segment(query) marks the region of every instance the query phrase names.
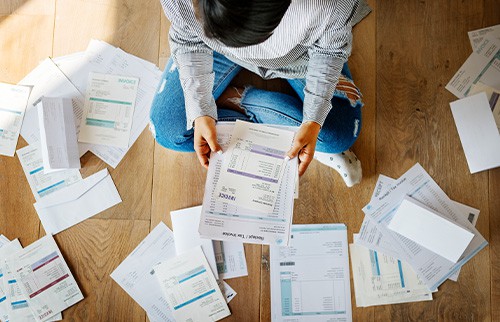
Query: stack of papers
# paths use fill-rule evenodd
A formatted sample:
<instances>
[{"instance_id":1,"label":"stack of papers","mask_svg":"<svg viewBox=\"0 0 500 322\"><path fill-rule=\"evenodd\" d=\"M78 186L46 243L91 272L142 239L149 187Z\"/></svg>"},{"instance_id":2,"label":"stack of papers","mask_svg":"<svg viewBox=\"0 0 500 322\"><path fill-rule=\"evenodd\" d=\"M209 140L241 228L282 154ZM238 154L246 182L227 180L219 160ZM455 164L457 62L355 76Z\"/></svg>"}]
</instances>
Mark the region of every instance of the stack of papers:
<instances>
[{"instance_id":1,"label":"stack of papers","mask_svg":"<svg viewBox=\"0 0 500 322\"><path fill-rule=\"evenodd\" d=\"M205 310L218 308L217 312L221 310L228 314L227 304L235 297L236 293L227 283L222 280L222 274L214 274L207 258L214 256L213 249L211 255L198 244L188 250L183 250L177 258L177 239L174 239L174 234L184 246L187 239L192 238L199 241L199 237L193 234L182 224L190 222L191 218L176 224L177 229L190 235L179 238L179 233L175 235L164 223L160 223L112 273L111 276L146 312L150 321L164 321L187 320L190 315L196 321L204 321L213 315ZM179 265L177 273L181 275L190 272L185 278L177 278L177 284L165 274L173 274L174 270L167 270L165 265L170 265L175 262ZM194 209L198 209L198 219L200 207L196 207L174 213L183 214L187 217L197 217ZM184 267L185 262L181 258L188 258L193 259L195 267L198 271L194 273L191 267ZM215 301L213 306L203 307L208 299ZM229 262L223 261L223 266L231 266ZM197 284L200 288L193 288ZM224 301L220 301L221 295ZM185 316L186 319L178 319ZM216 277L220 278L218 283ZM218 312L216 316L221 317ZM173 301L174 297L177 301Z\"/></svg>"},{"instance_id":2,"label":"stack of papers","mask_svg":"<svg viewBox=\"0 0 500 322\"><path fill-rule=\"evenodd\" d=\"M219 122L217 126L218 141L224 151L223 155L215 154L211 155L199 228L199 232L202 237L209 239L261 244L288 245L292 221L294 196L298 173L296 159L286 161L285 156L293 139L293 131L297 129L290 127L268 126L243 122L229 123ZM236 125L237 133L245 133L246 142L242 142L238 139L232 140L232 134ZM274 203L271 213L263 209L268 209ZM281 138L275 142L272 138ZM237 175L233 179L228 175ZM240 200L245 206L239 205ZM251 162L247 162L251 156Z\"/></svg>"},{"instance_id":3,"label":"stack of papers","mask_svg":"<svg viewBox=\"0 0 500 322\"><path fill-rule=\"evenodd\" d=\"M469 32L469 37L474 51L445 87L461 100L450 103L453 115L471 173L475 173L500 166L500 68L500 25Z\"/></svg>"},{"instance_id":4,"label":"stack of papers","mask_svg":"<svg viewBox=\"0 0 500 322\"><path fill-rule=\"evenodd\" d=\"M161 78L161 71L153 64L123 51L102 41L91 40L86 51L60 57L45 60L22 80L19 84L33 87L29 99L21 134L30 145L40 143L40 131L36 107L41 101L42 97L58 97L71 99L74 115L76 131L80 132L80 124L93 125L94 130L100 130L93 134L89 134L85 129L80 141L89 141L93 144L80 142L78 146L80 156L89 150L113 168L117 166L148 124L150 107ZM116 92L103 94L108 97L95 96L96 82L91 81L96 77L98 81L107 77L98 74L103 74L120 76L115 84L124 84L133 87L131 91L123 88L127 94L124 100L113 99ZM106 131L111 132L113 136L113 140L104 140ZM119 83L119 79L127 81L123 83ZM135 80L136 84L130 84L131 80ZM87 135L94 135L90 139ZM116 104L124 102L128 104ZM92 107L90 102L95 103Z\"/></svg>"},{"instance_id":5,"label":"stack of papers","mask_svg":"<svg viewBox=\"0 0 500 322\"><path fill-rule=\"evenodd\" d=\"M61 312L82 300L83 296L60 251L52 236L48 235L23 249L17 239L10 242L2 240L0 250L0 319L4 321L58 321L62 319Z\"/></svg>"},{"instance_id":6,"label":"stack of papers","mask_svg":"<svg viewBox=\"0 0 500 322\"><path fill-rule=\"evenodd\" d=\"M451 200L418 163L396 180L384 176L380 176L370 203L362 209L366 215L359 233L354 235L354 243L351 247L351 255L356 302L357 306L367 306L427 300L432 299L432 292L437 292L438 286L448 279L457 280L460 268L488 244L474 226L480 211Z\"/></svg>"},{"instance_id":7,"label":"stack of papers","mask_svg":"<svg viewBox=\"0 0 500 322\"><path fill-rule=\"evenodd\" d=\"M270 249L271 299L271 314L272 321L310 321L352 321L349 268L348 257L347 227L343 224L313 224L309 225L292 225L292 238L289 247L272 245Z\"/></svg>"}]
</instances>

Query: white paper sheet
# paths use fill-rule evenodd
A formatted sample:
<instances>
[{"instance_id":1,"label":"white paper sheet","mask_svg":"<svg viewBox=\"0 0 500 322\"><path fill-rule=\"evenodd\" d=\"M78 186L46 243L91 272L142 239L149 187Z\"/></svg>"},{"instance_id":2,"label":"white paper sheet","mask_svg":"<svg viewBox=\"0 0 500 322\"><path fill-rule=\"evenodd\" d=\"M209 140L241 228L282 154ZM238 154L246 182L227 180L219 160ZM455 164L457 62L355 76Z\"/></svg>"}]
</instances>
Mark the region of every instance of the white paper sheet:
<instances>
[{"instance_id":1,"label":"white paper sheet","mask_svg":"<svg viewBox=\"0 0 500 322\"><path fill-rule=\"evenodd\" d=\"M16 301L16 298L11 297L9 292L11 288L5 280L4 262L7 257L18 251L22 249L22 247L18 239L16 239L3 245L0 249L0 320L5 321L9 321L9 307L11 303Z\"/></svg>"},{"instance_id":2,"label":"white paper sheet","mask_svg":"<svg viewBox=\"0 0 500 322\"><path fill-rule=\"evenodd\" d=\"M44 171L46 173L63 169L81 169L74 114L71 99L65 98L53 98L43 97L41 103L37 105L39 120L40 136L41 140L40 144L42 152Z\"/></svg>"},{"instance_id":3,"label":"white paper sheet","mask_svg":"<svg viewBox=\"0 0 500 322\"><path fill-rule=\"evenodd\" d=\"M292 230L293 237L288 247L271 246L270 251L271 273L271 317L273 322L284 321L309 321L352 321L347 236L347 227L342 224L316 224L312 225L293 225Z\"/></svg>"},{"instance_id":4,"label":"white paper sheet","mask_svg":"<svg viewBox=\"0 0 500 322\"><path fill-rule=\"evenodd\" d=\"M224 297L212 273L201 248L199 246L188 252L186 252L174 258L165 261L155 266L154 270L174 316L177 321L191 321L195 322L210 321L217 321L231 315Z\"/></svg>"},{"instance_id":5,"label":"white paper sheet","mask_svg":"<svg viewBox=\"0 0 500 322\"><path fill-rule=\"evenodd\" d=\"M485 85L479 82L472 86L470 91L469 96L483 92L485 92L496 124L500 133L500 89L495 89L489 86Z\"/></svg>"},{"instance_id":6,"label":"white paper sheet","mask_svg":"<svg viewBox=\"0 0 500 322\"><path fill-rule=\"evenodd\" d=\"M15 152L16 147L24 116L31 90L31 88L27 86L13 85L2 83L0 83L0 155L13 156Z\"/></svg>"},{"instance_id":7,"label":"white paper sheet","mask_svg":"<svg viewBox=\"0 0 500 322\"><path fill-rule=\"evenodd\" d=\"M112 146L122 148L128 148L139 82L138 78L124 76L95 73L91 72L89 76L89 81L86 94L84 111L80 126L79 142Z\"/></svg>"},{"instance_id":8,"label":"white paper sheet","mask_svg":"<svg viewBox=\"0 0 500 322\"><path fill-rule=\"evenodd\" d=\"M244 276L248 276L248 273L246 260L243 243L239 242L221 241L213 241L215 257L216 259L218 274L221 279L228 279L240 277Z\"/></svg>"},{"instance_id":9,"label":"white paper sheet","mask_svg":"<svg viewBox=\"0 0 500 322\"><path fill-rule=\"evenodd\" d=\"M160 262L176 257L173 234L167 226L161 221L119 266L110 275L146 312L151 321L173 322L174 320L168 304L156 277L153 267Z\"/></svg>"},{"instance_id":10,"label":"white paper sheet","mask_svg":"<svg viewBox=\"0 0 500 322\"><path fill-rule=\"evenodd\" d=\"M216 188L223 161L224 155L212 154L210 161L210 165L208 170L203 204L199 230L201 236L207 238L218 240L236 241L249 243L287 245L289 241L293 212L294 189L298 163L292 160L286 163L285 174L278 192L278 197L273 213L269 214L249 210L239 206L221 202L217 199ZM227 148L234 123L219 122L217 126L218 141L223 149ZM297 128L285 127L292 130Z\"/></svg>"},{"instance_id":11,"label":"white paper sheet","mask_svg":"<svg viewBox=\"0 0 500 322\"><path fill-rule=\"evenodd\" d=\"M27 146L21 149L17 150L17 154L31 189L36 200L38 201L54 192L64 188L82 180L81 174L78 169L63 170L45 174L41 149L36 144Z\"/></svg>"},{"instance_id":12,"label":"white paper sheet","mask_svg":"<svg viewBox=\"0 0 500 322\"><path fill-rule=\"evenodd\" d=\"M55 314L59 313L80 301L83 300L83 296L56 243L51 235L47 235L29 246L9 257L6 261L13 272L23 294L27 299L28 304L33 313L36 321L47 321Z\"/></svg>"},{"instance_id":13,"label":"white paper sheet","mask_svg":"<svg viewBox=\"0 0 500 322\"><path fill-rule=\"evenodd\" d=\"M149 114L152 101L156 92L157 87L160 82L162 73L155 65L140 58L126 53L122 50L112 46L102 41L92 40L89 44L82 59L79 55L66 56L61 58L55 58L63 72L81 93L85 93L87 86L87 79L90 72L121 75L134 77L139 79L139 85L128 146L131 147L138 138L149 122ZM114 168L119 164L129 149L100 145L90 145L89 150L109 165Z\"/></svg>"},{"instance_id":14,"label":"white paper sheet","mask_svg":"<svg viewBox=\"0 0 500 322\"><path fill-rule=\"evenodd\" d=\"M236 291L233 290L230 285L221 279L217 282L217 283L226 301L226 303L228 303L237 295Z\"/></svg>"},{"instance_id":15,"label":"white paper sheet","mask_svg":"<svg viewBox=\"0 0 500 322\"><path fill-rule=\"evenodd\" d=\"M500 40L500 24L493 26L484 28L468 32L469 40L470 38L471 47L475 50L477 49L482 42L485 36L491 36L495 38Z\"/></svg>"},{"instance_id":16,"label":"white paper sheet","mask_svg":"<svg viewBox=\"0 0 500 322\"><path fill-rule=\"evenodd\" d=\"M435 182L420 165L416 164L399 179L389 193L370 202L363 210L370 220L372 228L362 227L359 236L359 243L365 242L370 249L374 248L368 244L373 243L374 234L382 234L375 238L385 238L385 242L377 239L376 243L390 245L387 249L374 249L389 255L408 262L417 273L420 279L433 291L449 277L453 275L457 269L462 266L487 245L486 241L472 224L468 220ZM408 239L396 234L385 227L391 219L395 209L406 195L422 203L443 215L448 219L474 233L474 237L459 261L454 263L436 254L431 252ZM397 247L396 254L390 251Z\"/></svg>"},{"instance_id":17,"label":"white paper sheet","mask_svg":"<svg viewBox=\"0 0 500 322\"><path fill-rule=\"evenodd\" d=\"M200 237L198 230L201 212L201 206L188 208L170 212L175 242L176 254L179 255L192 249L197 246L201 246L205 256L216 279L219 279L217 268L216 258L214 252L214 248L212 240Z\"/></svg>"},{"instance_id":18,"label":"white paper sheet","mask_svg":"<svg viewBox=\"0 0 500 322\"><path fill-rule=\"evenodd\" d=\"M117 204L122 201L107 169L103 169L79 182L60 190L38 201L34 206L38 214L46 232L49 234L56 234Z\"/></svg>"},{"instance_id":19,"label":"white paper sheet","mask_svg":"<svg viewBox=\"0 0 500 322\"><path fill-rule=\"evenodd\" d=\"M293 142L294 132L275 128L260 124L245 122L236 120L228 147L224 151L225 156L217 186L217 196L220 201L224 201L230 204L235 204L256 211L266 213L272 212L275 206L278 192L284 173L284 168L287 161L285 157Z\"/></svg>"},{"instance_id":20,"label":"white paper sheet","mask_svg":"<svg viewBox=\"0 0 500 322\"><path fill-rule=\"evenodd\" d=\"M466 158L471 174L500 166L500 135L491 110L487 97L485 93L480 93L454 102L450 103L451 109Z\"/></svg>"},{"instance_id":21,"label":"white paper sheet","mask_svg":"<svg viewBox=\"0 0 500 322\"><path fill-rule=\"evenodd\" d=\"M409 197L405 197L397 209L387 226L391 230L407 238L433 252L455 263L456 263L472 240L474 234L445 218L440 214L413 199Z\"/></svg>"},{"instance_id":22,"label":"white paper sheet","mask_svg":"<svg viewBox=\"0 0 500 322\"><path fill-rule=\"evenodd\" d=\"M476 50L471 55L461 67L446 86L445 88L459 98L463 98L468 96L471 86L479 82L495 88L500 88L500 40L487 35L483 40Z\"/></svg>"},{"instance_id":23,"label":"white paper sheet","mask_svg":"<svg viewBox=\"0 0 500 322\"><path fill-rule=\"evenodd\" d=\"M416 274L408 264L385 254L375 251L355 243L350 245L350 253L352 268L356 303L357 307L367 307L372 306L432 300L432 292L418 278Z\"/></svg>"}]
</instances>

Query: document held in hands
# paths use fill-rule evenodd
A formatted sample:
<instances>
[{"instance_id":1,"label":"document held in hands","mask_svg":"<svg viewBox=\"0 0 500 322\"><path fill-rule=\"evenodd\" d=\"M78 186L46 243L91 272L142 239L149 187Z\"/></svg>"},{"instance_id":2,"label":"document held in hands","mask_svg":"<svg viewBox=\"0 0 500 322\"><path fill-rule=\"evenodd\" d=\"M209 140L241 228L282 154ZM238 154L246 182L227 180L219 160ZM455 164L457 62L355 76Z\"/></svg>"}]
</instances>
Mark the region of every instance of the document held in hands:
<instances>
[{"instance_id":1,"label":"document held in hands","mask_svg":"<svg viewBox=\"0 0 500 322\"><path fill-rule=\"evenodd\" d=\"M71 99L67 98L53 98L43 97L41 102L38 106L39 123L41 143L41 147L45 173L65 169L80 169L80 160L76 129L73 108Z\"/></svg>"},{"instance_id":2,"label":"document held in hands","mask_svg":"<svg viewBox=\"0 0 500 322\"><path fill-rule=\"evenodd\" d=\"M444 218L433 210L418 202L409 197L404 198L388 225L389 229L411 240L433 252L455 263L457 262L467 247L474 236L474 234Z\"/></svg>"},{"instance_id":3,"label":"document held in hands","mask_svg":"<svg viewBox=\"0 0 500 322\"><path fill-rule=\"evenodd\" d=\"M15 152L16 147L24 116L30 94L31 88L27 86L4 84L6 83L0 83L0 155L13 156Z\"/></svg>"},{"instance_id":4,"label":"document held in hands","mask_svg":"<svg viewBox=\"0 0 500 322\"><path fill-rule=\"evenodd\" d=\"M181 321L203 322L206 321L217 321L230 315L230 312L225 299L212 273L200 246L159 264L154 267L155 273L166 296L166 298L176 320Z\"/></svg>"},{"instance_id":5,"label":"document held in hands","mask_svg":"<svg viewBox=\"0 0 500 322\"><path fill-rule=\"evenodd\" d=\"M130 135L139 81L137 78L114 75L94 73L90 73L85 102L84 111L80 128L79 141L82 142L126 148L129 146Z\"/></svg>"},{"instance_id":6,"label":"document held in hands","mask_svg":"<svg viewBox=\"0 0 500 322\"><path fill-rule=\"evenodd\" d=\"M56 314L61 312L67 308L82 300L83 296L62 255L51 234L49 234L24 249L17 252L6 260L27 300L29 306L32 311L36 321L47 321Z\"/></svg>"},{"instance_id":7,"label":"document held in hands","mask_svg":"<svg viewBox=\"0 0 500 322\"><path fill-rule=\"evenodd\" d=\"M500 135L489 103L485 93L479 93L450 103L452 113L467 161L471 174L500 166Z\"/></svg>"},{"instance_id":8,"label":"document held in hands","mask_svg":"<svg viewBox=\"0 0 500 322\"><path fill-rule=\"evenodd\" d=\"M284 172L287 151L291 148L295 133L287 130L275 128L260 124L245 122L237 120L235 124L229 146L225 152L225 156L217 189L219 198L230 204L237 204L243 207L261 212L268 213L273 211Z\"/></svg>"}]
</instances>

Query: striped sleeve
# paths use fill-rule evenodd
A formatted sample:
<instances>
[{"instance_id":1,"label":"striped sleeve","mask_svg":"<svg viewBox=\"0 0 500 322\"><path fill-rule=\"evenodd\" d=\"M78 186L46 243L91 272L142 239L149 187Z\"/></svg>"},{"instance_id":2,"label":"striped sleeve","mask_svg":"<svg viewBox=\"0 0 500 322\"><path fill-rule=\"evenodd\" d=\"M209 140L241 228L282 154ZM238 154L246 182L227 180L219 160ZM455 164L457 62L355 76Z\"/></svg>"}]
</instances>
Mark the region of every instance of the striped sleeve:
<instances>
[{"instance_id":1,"label":"striped sleeve","mask_svg":"<svg viewBox=\"0 0 500 322\"><path fill-rule=\"evenodd\" d=\"M179 14L178 10L180 10L173 0L162 0L161 2L167 17L171 23L169 34L169 40L172 58L179 71L179 77L184 94L186 115L186 127L188 130L193 127L195 119L201 116L210 116L217 121L217 110L214 98L212 94L215 75L213 71L213 52L197 35Z\"/></svg>"},{"instance_id":2,"label":"striped sleeve","mask_svg":"<svg viewBox=\"0 0 500 322\"><path fill-rule=\"evenodd\" d=\"M352 30L351 21L358 5L358 1L353 1L346 0L337 2L336 13L332 16L336 18L325 32L323 36L309 49L309 60L306 77L306 85L304 92L303 122L314 121L322 126L328 114L332 107L331 102L343 65L347 60L351 52L352 44Z\"/></svg>"}]
</instances>

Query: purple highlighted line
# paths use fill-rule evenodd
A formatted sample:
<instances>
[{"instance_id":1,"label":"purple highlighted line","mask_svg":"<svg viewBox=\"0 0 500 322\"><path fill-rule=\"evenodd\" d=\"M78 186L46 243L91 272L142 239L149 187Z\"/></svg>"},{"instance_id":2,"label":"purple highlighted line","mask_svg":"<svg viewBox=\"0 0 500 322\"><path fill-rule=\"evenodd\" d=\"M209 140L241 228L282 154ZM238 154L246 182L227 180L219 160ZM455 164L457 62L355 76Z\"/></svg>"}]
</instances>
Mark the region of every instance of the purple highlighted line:
<instances>
[{"instance_id":1,"label":"purple highlighted line","mask_svg":"<svg viewBox=\"0 0 500 322\"><path fill-rule=\"evenodd\" d=\"M269 178L256 175L232 169L231 169L226 170L230 173L236 174L251 178L257 179L268 182L273 183L278 183L278 180L276 179Z\"/></svg>"},{"instance_id":2,"label":"purple highlighted line","mask_svg":"<svg viewBox=\"0 0 500 322\"><path fill-rule=\"evenodd\" d=\"M284 159L287 152L263 146L257 145L252 145L250 152L263 155L272 157L280 159Z\"/></svg>"}]
</instances>

